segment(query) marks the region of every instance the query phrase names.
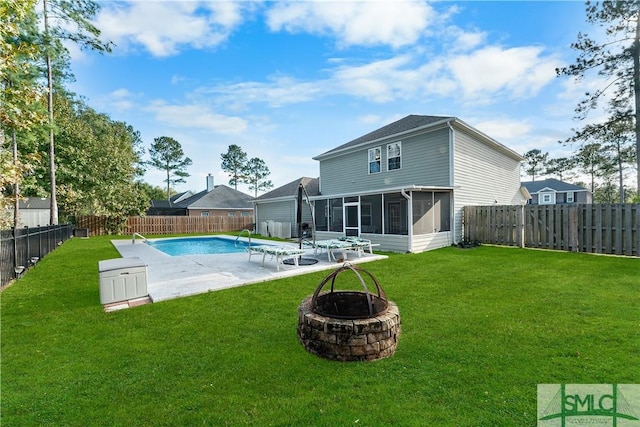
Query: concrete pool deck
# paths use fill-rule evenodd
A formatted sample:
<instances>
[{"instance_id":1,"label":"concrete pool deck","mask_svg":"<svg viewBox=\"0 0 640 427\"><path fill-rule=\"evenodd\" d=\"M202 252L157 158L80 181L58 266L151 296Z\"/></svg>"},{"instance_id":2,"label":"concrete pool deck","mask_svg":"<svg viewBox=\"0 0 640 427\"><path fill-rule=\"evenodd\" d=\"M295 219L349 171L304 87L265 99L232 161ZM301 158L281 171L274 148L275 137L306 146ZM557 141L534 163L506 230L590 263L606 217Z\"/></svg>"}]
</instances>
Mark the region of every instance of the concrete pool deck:
<instances>
[{"instance_id":1,"label":"concrete pool deck","mask_svg":"<svg viewBox=\"0 0 640 427\"><path fill-rule=\"evenodd\" d=\"M134 244L131 240L113 240L112 243L122 257L137 257L147 265L147 291L152 302L156 302L277 279L337 268L344 262L329 262L325 251L314 256L314 248L307 249L303 257L319 259L316 264L307 266L281 264L278 272L275 260L267 255L263 266L263 256L253 255L250 261L248 252L216 255L196 255L170 256L145 243L140 239L136 239ZM355 264L386 259L384 255L370 254L366 252L360 257L353 252L349 252L347 261ZM286 246L294 249L298 248L297 244L257 239L253 238L251 244L260 244ZM233 241L235 236L215 236L227 238ZM240 240L246 241L249 239L242 238Z\"/></svg>"}]
</instances>

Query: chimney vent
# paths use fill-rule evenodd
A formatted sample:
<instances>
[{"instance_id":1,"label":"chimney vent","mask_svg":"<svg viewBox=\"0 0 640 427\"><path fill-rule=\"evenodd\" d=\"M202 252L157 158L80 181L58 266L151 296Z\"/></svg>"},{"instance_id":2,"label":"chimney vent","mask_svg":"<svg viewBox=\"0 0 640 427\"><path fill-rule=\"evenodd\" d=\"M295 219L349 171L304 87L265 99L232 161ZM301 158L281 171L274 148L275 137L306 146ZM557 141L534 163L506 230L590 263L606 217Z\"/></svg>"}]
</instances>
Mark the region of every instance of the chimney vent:
<instances>
[{"instance_id":1,"label":"chimney vent","mask_svg":"<svg viewBox=\"0 0 640 427\"><path fill-rule=\"evenodd\" d=\"M207 177L206 178L206 187L208 193L214 189L214 177L209 173Z\"/></svg>"}]
</instances>

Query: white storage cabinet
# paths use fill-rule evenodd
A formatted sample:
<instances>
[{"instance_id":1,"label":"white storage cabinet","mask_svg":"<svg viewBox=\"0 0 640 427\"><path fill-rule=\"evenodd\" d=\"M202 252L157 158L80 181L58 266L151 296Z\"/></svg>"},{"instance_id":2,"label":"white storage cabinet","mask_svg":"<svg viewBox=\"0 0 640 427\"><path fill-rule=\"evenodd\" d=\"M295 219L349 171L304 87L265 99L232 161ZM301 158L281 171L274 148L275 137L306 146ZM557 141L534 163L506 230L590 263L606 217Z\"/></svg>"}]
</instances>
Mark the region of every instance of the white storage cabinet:
<instances>
[{"instance_id":1,"label":"white storage cabinet","mask_svg":"<svg viewBox=\"0 0 640 427\"><path fill-rule=\"evenodd\" d=\"M99 261L100 293L100 300L101 304L108 304L148 296L147 285L147 267L145 263L138 258L121 258Z\"/></svg>"}]
</instances>

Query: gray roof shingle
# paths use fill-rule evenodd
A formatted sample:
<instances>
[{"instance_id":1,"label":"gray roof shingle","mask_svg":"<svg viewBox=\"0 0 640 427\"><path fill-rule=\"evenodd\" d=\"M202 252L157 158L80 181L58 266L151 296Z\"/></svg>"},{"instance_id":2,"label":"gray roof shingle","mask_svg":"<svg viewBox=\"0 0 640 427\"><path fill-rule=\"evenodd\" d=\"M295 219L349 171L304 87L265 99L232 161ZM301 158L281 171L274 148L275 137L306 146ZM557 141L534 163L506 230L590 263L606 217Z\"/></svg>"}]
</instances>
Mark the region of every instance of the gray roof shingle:
<instances>
[{"instance_id":1,"label":"gray roof shingle","mask_svg":"<svg viewBox=\"0 0 640 427\"><path fill-rule=\"evenodd\" d=\"M216 185L213 190L209 191L204 190L190 197L175 204L177 206L190 209L253 209L251 202L253 197L224 185Z\"/></svg>"},{"instance_id":2,"label":"gray roof shingle","mask_svg":"<svg viewBox=\"0 0 640 427\"><path fill-rule=\"evenodd\" d=\"M375 140L425 126L442 121L452 120L456 117L443 116L409 115L397 121L373 131L367 134L348 142L326 152L318 156L314 157L314 159L351 147L357 146L366 142Z\"/></svg>"},{"instance_id":3,"label":"gray roof shingle","mask_svg":"<svg viewBox=\"0 0 640 427\"><path fill-rule=\"evenodd\" d=\"M23 200L19 200L19 209L49 209L51 200L50 198L28 197Z\"/></svg>"},{"instance_id":4,"label":"gray roof shingle","mask_svg":"<svg viewBox=\"0 0 640 427\"><path fill-rule=\"evenodd\" d=\"M309 197L319 195L319 182L318 178L303 177L286 184L260 196L255 200L259 201L287 197L297 197L299 186L302 182Z\"/></svg>"},{"instance_id":5,"label":"gray roof shingle","mask_svg":"<svg viewBox=\"0 0 640 427\"><path fill-rule=\"evenodd\" d=\"M552 178L538 181L531 181L521 182L521 185L525 187L529 192L530 194L534 194L546 188L549 188L559 192L574 191L588 191L583 187L565 182Z\"/></svg>"}]
</instances>

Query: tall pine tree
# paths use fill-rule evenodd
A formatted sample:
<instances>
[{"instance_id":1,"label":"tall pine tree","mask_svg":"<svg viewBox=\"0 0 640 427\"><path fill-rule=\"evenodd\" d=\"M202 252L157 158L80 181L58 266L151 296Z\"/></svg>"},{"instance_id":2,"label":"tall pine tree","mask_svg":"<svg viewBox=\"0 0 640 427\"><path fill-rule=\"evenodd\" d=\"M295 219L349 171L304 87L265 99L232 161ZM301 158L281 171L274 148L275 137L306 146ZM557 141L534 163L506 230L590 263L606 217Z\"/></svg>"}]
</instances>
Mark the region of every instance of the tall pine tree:
<instances>
[{"instance_id":1,"label":"tall pine tree","mask_svg":"<svg viewBox=\"0 0 640 427\"><path fill-rule=\"evenodd\" d=\"M192 164L192 160L188 157L185 157L181 144L173 138L165 136L155 138L149 152L151 159L148 164L158 169L166 172L166 179L164 180L167 184L167 199L169 199L171 194L171 185L186 182L184 178L191 176L186 172L186 168Z\"/></svg>"},{"instance_id":2,"label":"tall pine tree","mask_svg":"<svg viewBox=\"0 0 640 427\"><path fill-rule=\"evenodd\" d=\"M617 1L605 1L600 3L586 2L587 22L605 28L606 38L601 41L597 41L585 34L579 32L576 43L571 46L580 53L573 65L556 69L558 76L571 76L580 79L594 71L607 82L598 90L586 93L586 98L579 103L575 110L577 120L584 120L589 112L599 107L603 107L608 116L604 121L594 124L588 124L577 130L573 136L567 139L565 143L586 143L610 139L614 134L622 144L635 147L635 155L637 188L640 193L640 1ZM628 133L621 131L620 127L627 127L632 139L619 139ZM620 146L621 151L626 147Z\"/></svg>"},{"instance_id":3,"label":"tall pine tree","mask_svg":"<svg viewBox=\"0 0 640 427\"><path fill-rule=\"evenodd\" d=\"M43 37L44 54L46 66L48 118L49 126L49 162L51 210L50 224L58 224L58 208L56 192L56 171L54 133L54 105L53 98L55 74L61 70L55 70L56 57L64 57L69 54L61 41L66 40L74 42L82 48L87 48L102 52L107 52L111 50L111 42L103 43L100 39L100 30L92 24L92 20L98 12L100 7L98 3L91 0L42 0L42 17L44 30Z\"/></svg>"}]
</instances>

